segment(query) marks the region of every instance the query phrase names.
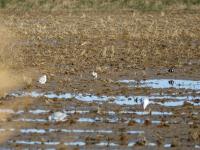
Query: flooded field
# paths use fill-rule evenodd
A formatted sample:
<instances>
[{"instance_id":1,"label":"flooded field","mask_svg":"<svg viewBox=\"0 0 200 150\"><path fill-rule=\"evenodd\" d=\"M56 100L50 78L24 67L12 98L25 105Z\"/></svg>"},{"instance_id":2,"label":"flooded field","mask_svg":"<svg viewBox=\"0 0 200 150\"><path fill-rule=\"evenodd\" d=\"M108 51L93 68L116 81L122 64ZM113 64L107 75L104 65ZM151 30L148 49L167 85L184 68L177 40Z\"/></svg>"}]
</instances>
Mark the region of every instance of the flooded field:
<instances>
[{"instance_id":1,"label":"flooded field","mask_svg":"<svg viewBox=\"0 0 200 150\"><path fill-rule=\"evenodd\" d=\"M163 148L167 148L179 146L183 147L199 148L199 137L198 139L200 119L199 116L200 111L199 88L200 81L188 80L166 79L153 79L149 80L136 81L132 80L118 80L116 83L123 84L134 91L137 88L149 88L153 92L140 95L136 94L130 95L96 95L92 93L78 93L47 91L43 91L39 88L32 91L15 91L6 96L7 101L19 101L23 98L32 100L32 105L21 110L19 105L17 109L7 108L0 108L0 113L12 115L13 116L1 121L0 133L13 133L14 135L6 142L1 147L6 149L14 147L23 148L36 148L55 149L60 148L97 149L104 149L108 148L117 149L130 149L141 146L151 149L155 149L155 147ZM50 119L55 112L60 112L63 116L60 120ZM149 104L145 110L142 109L143 101L145 97L149 99ZM176 91L168 94L169 90ZM157 92L158 89L163 92Z\"/></svg>"},{"instance_id":2,"label":"flooded field","mask_svg":"<svg viewBox=\"0 0 200 150\"><path fill-rule=\"evenodd\" d=\"M198 12L185 11L165 13L142 13L125 11L123 12L77 12L73 13L67 12L59 14L55 12L49 13L35 13L31 12L14 14L6 12L0 13L0 34L2 38L0 42L0 142L0 149L70 149L79 150L90 149L94 150L105 149L200 149L200 60L200 32L199 28L200 16Z\"/></svg>"}]
</instances>

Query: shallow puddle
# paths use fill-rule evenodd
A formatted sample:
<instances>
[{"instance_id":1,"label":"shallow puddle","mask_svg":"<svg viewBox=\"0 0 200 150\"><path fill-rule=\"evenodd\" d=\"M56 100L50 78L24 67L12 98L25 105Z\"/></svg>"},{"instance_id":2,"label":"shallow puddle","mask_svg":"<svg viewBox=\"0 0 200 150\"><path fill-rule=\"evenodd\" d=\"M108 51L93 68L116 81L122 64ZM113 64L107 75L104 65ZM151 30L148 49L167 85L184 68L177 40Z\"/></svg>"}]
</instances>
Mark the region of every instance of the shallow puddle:
<instances>
[{"instance_id":1,"label":"shallow puddle","mask_svg":"<svg viewBox=\"0 0 200 150\"><path fill-rule=\"evenodd\" d=\"M111 96L103 95L98 95L87 93L69 93L67 92L59 93L52 91L39 92L35 90L29 92L25 91L18 91L10 94L10 96L17 97L32 97L34 101L40 98L47 98L50 102L45 103L46 101L39 107L35 107L20 109L19 110L6 108L0 108L0 113L5 114L10 114L14 115L14 118L9 120L11 122L32 125L17 129L13 128L7 129L1 128L0 132L14 132L18 133L23 137L29 137L33 135L40 137L45 137L55 135L53 133L72 136L74 138L76 137L78 141L69 142L67 141L53 141L49 140L44 142L24 139L18 139L14 141L10 140L9 143L21 145L41 145L53 148L60 144L67 146L80 146L84 147L89 144L85 141L85 137L100 135L113 137L122 133L128 136L135 137L146 137L149 133L148 128L157 129L171 127L175 125L192 126L196 124L194 121L187 118L187 112L182 111L179 113L175 112L173 107L176 107L181 110L185 106L191 106L196 110L189 111L194 119L198 117L199 112L197 112L196 107L200 106L200 81L163 79L152 79L138 82L134 80L121 80L118 82L123 83L129 87L133 87L133 94L128 96L122 95L115 95ZM118 140L109 141L102 140L90 145L101 147L108 146L117 148L122 146ZM66 115L66 121L62 122L53 122L47 118L56 112L60 112ZM134 94L134 87L147 88L151 88L152 93ZM126 143L126 147L128 148L136 146L138 141L130 138ZM148 142L142 146L150 147L154 147L158 146L153 139L150 138ZM142 107L145 98L149 99L149 105L145 112ZM125 126L128 128L122 131L121 128L113 128L114 125ZM163 144L162 147L167 148L171 148L171 144ZM167 91L170 88L174 88L176 92L171 93ZM110 109L100 104L111 105L112 109ZM49 99L58 99L55 103ZM199 145L193 145L197 149L199 149ZM160 93L158 93L158 89L162 89ZM69 100L69 106L65 106L68 104L67 100ZM66 103L63 107L62 103ZM141 105L141 108L136 106ZM151 112L147 110L152 109ZM99 127L103 127L100 130ZM190 90L186 92L185 90Z\"/></svg>"},{"instance_id":2,"label":"shallow puddle","mask_svg":"<svg viewBox=\"0 0 200 150\"><path fill-rule=\"evenodd\" d=\"M38 129L34 128L24 129L18 129L20 130L12 128L10 129L2 129L4 128L0 129L0 132L12 132L19 131L20 133L27 134L34 134L32 133L42 134L55 132L64 133L75 133L79 134L83 133L88 134L88 133L105 134L109 134L116 133L116 131L111 130L97 129L99 130L87 129L61 129L63 128L59 129L52 129L54 128L46 129ZM130 130L125 132L128 134L142 134L146 133L144 131L136 130Z\"/></svg>"},{"instance_id":3,"label":"shallow puddle","mask_svg":"<svg viewBox=\"0 0 200 150\"><path fill-rule=\"evenodd\" d=\"M29 113L33 115L48 114L49 114L50 110L41 110L43 109L30 110L26 111L22 110L15 111L12 109L0 109L0 113L18 114L25 114ZM129 111L123 110L125 111L119 111L118 113L121 114L131 114L142 115L140 116L145 115L149 115L149 112L143 111ZM69 111L63 110L64 113L69 114L77 114L75 113L82 114L88 114L92 112L92 110L71 110ZM167 115L165 116L172 115L174 114L171 112L163 112L155 111L151 111L151 115L154 116L160 116ZM103 114L114 115L118 114L116 113L117 112L112 111L102 111ZM194 112L194 113L198 114L198 112Z\"/></svg>"},{"instance_id":4,"label":"shallow puddle","mask_svg":"<svg viewBox=\"0 0 200 150\"><path fill-rule=\"evenodd\" d=\"M61 143L59 142L48 142L34 141L24 141L16 140L15 142L13 141L8 141L11 143L21 144L28 145L42 145L40 144L47 145L57 145Z\"/></svg>"},{"instance_id":5,"label":"shallow puddle","mask_svg":"<svg viewBox=\"0 0 200 150\"><path fill-rule=\"evenodd\" d=\"M162 89L169 88L182 89L199 90L200 90L200 81L188 80L169 79L152 79L150 80L143 80L139 81L133 80L119 80L118 82L127 84L131 87L135 87L148 88L153 88Z\"/></svg>"},{"instance_id":6,"label":"shallow puddle","mask_svg":"<svg viewBox=\"0 0 200 150\"><path fill-rule=\"evenodd\" d=\"M84 94L80 93L79 94L65 93L57 94L52 92L42 93L34 91L32 92L21 92L13 93L10 95L18 97L23 97L28 96L36 98L39 97L46 97L50 99L54 99L54 98L67 100L72 98L76 99L80 101L87 102L96 102L101 104L103 102L116 103L114 104L121 105L141 105L143 102L143 100L145 97L149 99L151 104L156 104L168 107L171 106L182 106L186 101L189 102L190 100L190 104L196 106L200 105L200 101L194 103L194 102L191 101L194 100L200 99L200 96L194 96L190 95L186 96L180 96L172 95L174 96L166 95L157 95L157 94L142 96L108 96L102 95L104 96L99 96L92 94L87 94L89 93ZM164 103L156 102L159 100L163 100L161 99L165 99L165 101ZM166 101L169 100L171 101Z\"/></svg>"},{"instance_id":7,"label":"shallow puddle","mask_svg":"<svg viewBox=\"0 0 200 150\"><path fill-rule=\"evenodd\" d=\"M18 118L20 119L16 119L12 121L19 122L32 122L45 123L49 121L46 119L38 119L24 118Z\"/></svg>"},{"instance_id":8,"label":"shallow puddle","mask_svg":"<svg viewBox=\"0 0 200 150\"><path fill-rule=\"evenodd\" d=\"M166 148L170 148L171 146L171 144L165 144L164 147Z\"/></svg>"},{"instance_id":9,"label":"shallow puddle","mask_svg":"<svg viewBox=\"0 0 200 150\"><path fill-rule=\"evenodd\" d=\"M130 120L131 121L135 121L133 122L140 124L145 124L145 119L137 118L123 118L123 121L118 118L103 118L97 117L95 118L80 118L76 121L82 123L117 123L128 124ZM26 122L41 123L45 123L52 122L47 119L38 119L24 118L20 118L12 121L19 122ZM163 121L157 120L148 120L149 123L157 125L161 123ZM168 123L170 122L165 122Z\"/></svg>"},{"instance_id":10,"label":"shallow puddle","mask_svg":"<svg viewBox=\"0 0 200 150\"><path fill-rule=\"evenodd\" d=\"M28 141L18 140L16 141L10 141L8 142L13 143L25 145L42 145L40 144L47 145L55 145L53 146L60 144L60 142L49 142L33 141ZM101 146L106 147L104 146L108 147L106 146L113 147L119 147L120 145L120 144L112 142L111 142L101 141L103 142L98 142L98 143L94 145L99 146ZM86 144L86 142L80 141L76 141L72 142L64 142L64 145L69 146L85 146ZM131 142L127 143L128 148L129 147L132 147L136 145L136 142ZM157 146L156 143L152 143L150 142L145 145L143 146Z\"/></svg>"},{"instance_id":11,"label":"shallow puddle","mask_svg":"<svg viewBox=\"0 0 200 150\"><path fill-rule=\"evenodd\" d=\"M43 145L56 146L60 144L62 143L58 141L50 141L46 142L38 141L32 141L18 140L14 141L10 140L9 143L13 143L23 145ZM96 145L94 146L105 147L115 147L126 146L124 145L120 145L120 144L113 142L101 141L99 142L93 145ZM82 147L87 145L87 143L83 141L75 141L73 142L62 142L63 145L68 146L77 146ZM157 144L152 142L149 142L142 146L145 147L155 147L159 146ZM127 147L135 147L137 143L137 141L132 141L127 143ZM172 144L165 144L164 143L163 148L171 148L172 146ZM195 145L194 148L199 149L199 146L197 145ZM51 149L53 149L52 147Z\"/></svg>"}]
</instances>

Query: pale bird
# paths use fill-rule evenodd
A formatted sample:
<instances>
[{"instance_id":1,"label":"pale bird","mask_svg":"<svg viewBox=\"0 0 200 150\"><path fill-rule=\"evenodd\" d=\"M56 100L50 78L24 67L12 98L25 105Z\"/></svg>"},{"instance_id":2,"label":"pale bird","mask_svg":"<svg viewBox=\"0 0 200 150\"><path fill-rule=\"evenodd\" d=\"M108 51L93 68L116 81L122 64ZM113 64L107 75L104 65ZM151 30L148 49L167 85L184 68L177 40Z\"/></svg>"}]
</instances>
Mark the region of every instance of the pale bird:
<instances>
[{"instance_id":1,"label":"pale bird","mask_svg":"<svg viewBox=\"0 0 200 150\"><path fill-rule=\"evenodd\" d=\"M96 80L97 78L97 73L93 71L92 74L92 75Z\"/></svg>"},{"instance_id":2,"label":"pale bird","mask_svg":"<svg viewBox=\"0 0 200 150\"><path fill-rule=\"evenodd\" d=\"M66 118L68 115L62 112L55 112L49 116L48 119L49 121L58 122L62 121L66 121Z\"/></svg>"},{"instance_id":3,"label":"pale bird","mask_svg":"<svg viewBox=\"0 0 200 150\"><path fill-rule=\"evenodd\" d=\"M143 101L143 109L145 110L147 106L148 106L150 102L148 98L146 96Z\"/></svg>"},{"instance_id":4,"label":"pale bird","mask_svg":"<svg viewBox=\"0 0 200 150\"><path fill-rule=\"evenodd\" d=\"M41 84L45 84L47 81L47 76L45 75L41 76L39 79L39 83Z\"/></svg>"}]
</instances>

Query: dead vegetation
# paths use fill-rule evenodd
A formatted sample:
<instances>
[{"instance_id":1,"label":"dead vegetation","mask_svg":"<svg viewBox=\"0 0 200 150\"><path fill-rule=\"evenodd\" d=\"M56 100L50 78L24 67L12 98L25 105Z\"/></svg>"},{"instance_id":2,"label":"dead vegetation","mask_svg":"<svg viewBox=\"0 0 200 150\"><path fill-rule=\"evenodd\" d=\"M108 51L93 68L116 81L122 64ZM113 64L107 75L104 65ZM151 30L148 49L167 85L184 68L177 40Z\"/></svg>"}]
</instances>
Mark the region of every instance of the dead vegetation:
<instances>
[{"instance_id":1,"label":"dead vegetation","mask_svg":"<svg viewBox=\"0 0 200 150\"><path fill-rule=\"evenodd\" d=\"M13 88L17 88L21 81L20 82L20 78L19 80L17 73L16 76L12 71L8 69L14 62L15 64L16 53L12 46L12 42L14 42L15 38L14 39L15 35L9 30L4 26L1 25L0 28L0 34L1 38L0 43L0 83L1 81L0 88L0 96L2 96L6 95L7 92Z\"/></svg>"},{"instance_id":2,"label":"dead vegetation","mask_svg":"<svg viewBox=\"0 0 200 150\"><path fill-rule=\"evenodd\" d=\"M31 71L33 70L26 68L26 70L23 63L23 54L21 50L15 47L16 44L18 39L16 33L4 25L0 25L0 38L1 36L0 45L0 93L0 97L2 96L6 96L10 91L24 86L29 85L32 83L32 76L34 75L34 71Z\"/></svg>"},{"instance_id":3,"label":"dead vegetation","mask_svg":"<svg viewBox=\"0 0 200 150\"><path fill-rule=\"evenodd\" d=\"M35 9L43 11L56 11L60 10L67 11L93 10L110 11L119 9L123 10L126 9L130 10L151 11L155 11L177 9L194 9L199 7L200 1L198 0L170 0L172 1L166 0L72 0L40 0L33 0L35 1L27 0L0 0L0 6L1 8L5 8L19 10L26 10L24 11Z\"/></svg>"},{"instance_id":4,"label":"dead vegetation","mask_svg":"<svg viewBox=\"0 0 200 150\"><path fill-rule=\"evenodd\" d=\"M57 15L51 14L47 16L46 14L40 14L39 18L31 13L23 16L14 16L6 21L6 24L8 24L13 28L23 37L22 40L17 43L23 51L24 55L23 58L25 66L38 67L44 71L49 72L44 68L52 69L56 72L64 71L55 68L63 68L66 74L73 74L73 72L86 71L92 68L106 72L111 69L119 70L122 69L133 69L151 67L167 66L181 67L191 60L196 60L200 57L199 49L199 45L193 43L200 40L199 28L200 14L194 14L175 13L171 14L160 13L152 14L143 14L135 12L136 13L119 13L115 14L105 13L100 14L98 13L83 13L73 14L69 13L61 15Z\"/></svg>"},{"instance_id":5,"label":"dead vegetation","mask_svg":"<svg viewBox=\"0 0 200 150\"><path fill-rule=\"evenodd\" d=\"M0 38L1 36L0 45L0 59L1 65L8 66L10 66L15 63L15 59L17 59L17 55L16 57L17 52L15 51L18 51L14 49L14 44L16 41L16 37L15 33L10 30L5 26L1 24L0 25Z\"/></svg>"},{"instance_id":6,"label":"dead vegetation","mask_svg":"<svg viewBox=\"0 0 200 150\"><path fill-rule=\"evenodd\" d=\"M0 85L0 97L2 96L6 96L10 90L15 90L13 89L19 88L20 85L22 85L22 78L18 75L13 72L8 70L9 69L5 69L1 68L0 75L0 80L1 84Z\"/></svg>"},{"instance_id":7,"label":"dead vegetation","mask_svg":"<svg viewBox=\"0 0 200 150\"><path fill-rule=\"evenodd\" d=\"M134 90L128 91L128 88L118 85L111 88L108 86L113 83L115 79L111 80L113 74L118 78L122 76L117 76L117 72L122 72L127 76L134 71L135 76L140 76L135 70L139 69L143 75L147 76L145 70L151 68L167 67L165 75L170 67L175 68L175 72L181 67L186 74L196 74L199 70L200 44L200 32L199 28L200 14L195 11L173 11L170 13L165 12L149 13L143 13L134 11L114 12L94 12L77 12L76 13L68 12L56 13L32 12L4 13L0 14L0 21L3 25L0 34L2 38L0 47L1 55L0 90L3 96L11 90L23 87L28 86L29 90L39 89L43 91L55 90L57 92L67 91L97 93L97 95L106 94L121 95L128 95ZM48 83L44 86L38 86L32 87L33 70L37 70L48 75ZM16 109L21 108L26 110L32 104L23 101L15 104L11 102L3 103L0 108L8 108L12 105L11 109ZM70 107L70 104L63 104L62 100L58 102L47 100L47 107L51 105L50 109L54 110L57 103L60 107L59 109L65 109L65 105ZM129 128L148 128L154 126L145 119L145 126L139 126L137 122L131 121L128 124ZM157 126L152 128L156 131L166 131L174 126L162 122ZM98 143L102 137L95 138L88 136L85 140L86 144L90 145ZM88 74L95 70L101 78L98 80L88 80ZM126 146L129 139L124 133L119 136L118 142ZM142 138L137 141L136 145L143 146L148 145L147 138ZM72 118L69 123L72 130L79 123L76 119ZM188 73L183 69L190 64L195 65L195 69ZM42 103L46 101L39 97L35 103L43 109ZM79 103L74 99L67 102L74 102L73 106L85 106L85 103ZM9 120L12 116L2 113L0 119ZM191 137L194 141L199 139L196 134L191 133ZM143 89L138 89L138 93L143 93L152 94ZM42 127L49 128L49 123L38 127L38 125L32 126L37 128ZM91 124L89 127L96 129L99 125ZM172 134L180 133L188 127L185 128ZM71 83L74 80L80 83L75 84ZM116 110L120 110L122 106L117 106ZM7 139L6 135L2 134L3 139ZM104 110L111 108L102 106ZM98 111L94 111L92 115L96 115ZM85 82L79 82L83 77ZM106 115L101 111L99 115ZM106 79L101 79L102 76L106 76ZM182 109L190 109L190 107L186 107ZM170 75L175 74L170 71ZM32 139L30 135L27 139ZM55 138L56 134L51 135ZM95 104L91 103L90 107ZM7 100L4 96L3 100ZM110 125L107 121L106 125ZM117 124L116 128L120 128ZM66 134L62 137L67 137ZM176 129L178 125L175 125Z\"/></svg>"}]
</instances>

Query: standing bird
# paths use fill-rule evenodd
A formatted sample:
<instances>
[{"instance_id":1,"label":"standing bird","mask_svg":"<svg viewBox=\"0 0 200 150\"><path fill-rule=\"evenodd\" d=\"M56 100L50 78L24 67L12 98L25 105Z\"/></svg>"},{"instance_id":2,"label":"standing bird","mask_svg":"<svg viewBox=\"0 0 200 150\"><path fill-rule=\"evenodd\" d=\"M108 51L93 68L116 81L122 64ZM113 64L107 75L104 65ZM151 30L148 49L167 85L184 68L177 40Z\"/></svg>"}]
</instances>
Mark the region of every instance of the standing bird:
<instances>
[{"instance_id":1,"label":"standing bird","mask_svg":"<svg viewBox=\"0 0 200 150\"><path fill-rule=\"evenodd\" d=\"M66 118L68 115L62 112L55 112L49 116L48 119L49 121L56 122L66 121Z\"/></svg>"},{"instance_id":2,"label":"standing bird","mask_svg":"<svg viewBox=\"0 0 200 150\"><path fill-rule=\"evenodd\" d=\"M145 110L147 106L151 103L147 97L145 97L143 101L143 109ZM151 109L149 109L148 113L151 115Z\"/></svg>"},{"instance_id":3,"label":"standing bird","mask_svg":"<svg viewBox=\"0 0 200 150\"><path fill-rule=\"evenodd\" d=\"M174 84L174 80L169 80L168 83L173 86Z\"/></svg>"},{"instance_id":4,"label":"standing bird","mask_svg":"<svg viewBox=\"0 0 200 150\"><path fill-rule=\"evenodd\" d=\"M97 72L94 72L93 70L92 75L94 78L95 79L97 79Z\"/></svg>"},{"instance_id":5,"label":"standing bird","mask_svg":"<svg viewBox=\"0 0 200 150\"><path fill-rule=\"evenodd\" d=\"M146 96L143 101L143 109L145 110L147 106L148 106L150 102L148 98Z\"/></svg>"},{"instance_id":6,"label":"standing bird","mask_svg":"<svg viewBox=\"0 0 200 150\"><path fill-rule=\"evenodd\" d=\"M41 84L45 84L47 81L47 76L45 75L41 76L39 79L39 83Z\"/></svg>"}]
</instances>

